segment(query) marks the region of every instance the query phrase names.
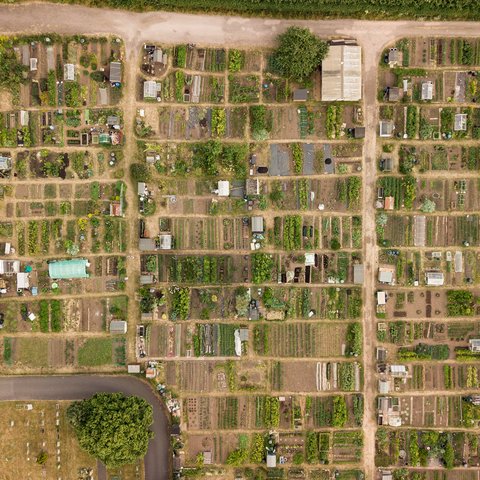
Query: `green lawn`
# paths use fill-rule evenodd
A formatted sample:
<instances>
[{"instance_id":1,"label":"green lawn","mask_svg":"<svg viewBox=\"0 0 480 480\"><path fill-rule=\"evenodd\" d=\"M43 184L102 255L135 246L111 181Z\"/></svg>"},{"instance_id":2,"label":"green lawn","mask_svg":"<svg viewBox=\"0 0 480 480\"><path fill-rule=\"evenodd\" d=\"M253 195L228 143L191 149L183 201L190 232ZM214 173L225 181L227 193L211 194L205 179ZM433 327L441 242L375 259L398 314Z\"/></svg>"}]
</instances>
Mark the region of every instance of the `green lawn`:
<instances>
[{"instance_id":1,"label":"green lawn","mask_svg":"<svg viewBox=\"0 0 480 480\"><path fill-rule=\"evenodd\" d=\"M89 339L85 341L78 351L78 362L79 366L85 366L90 367L107 365L112 363L112 348L113 340L110 338L95 338L93 339Z\"/></svg>"}]
</instances>

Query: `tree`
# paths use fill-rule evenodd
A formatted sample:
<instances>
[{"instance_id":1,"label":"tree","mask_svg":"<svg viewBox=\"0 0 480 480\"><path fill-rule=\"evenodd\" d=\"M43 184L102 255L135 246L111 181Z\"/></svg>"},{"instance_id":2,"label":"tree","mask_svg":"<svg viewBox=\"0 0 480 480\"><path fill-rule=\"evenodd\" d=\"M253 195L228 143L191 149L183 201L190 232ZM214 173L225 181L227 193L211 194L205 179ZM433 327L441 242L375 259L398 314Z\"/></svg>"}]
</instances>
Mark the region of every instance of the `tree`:
<instances>
[{"instance_id":1,"label":"tree","mask_svg":"<svg viewBox=\"0 0 480 480\"><path fill-rule=\"evenodd\" d=\"M91 455L99 459L108 467L116 467L133 463L139 458L144 457L147 451L149 440L153 437L153 433L149 428L153 421L152 407L143 399L133 396L128 397L121 393L99 393L88 399L71 403L67 411L67 417L75 432L81 447Z\"/></svg>"},{"instance_id":2,"label":"tree","mask_svg":"<svg viewBox=\"0 0 480 480\"><path fill-rule=\"evenodd\" d=\"M301 82L309 78L312 73L318 66L326 55L328 50L328 45L313 34L306 28L296 27L294 26L287 29L285 33L281 34L278 39L279 45L272 57L272 64L275 69L284 76L295 81Z\"/></svg>"},{"instance_id":3,"label":"tree","mask_svg":"<svg viewBox=\"0 0 480 480\"><path fill-rule=\"evenodd\" d=\"M139 182L146 182L150 180L150 172L147 165L142 163L134 163L130 165L130 173L132 180Z\"/></svg>"},{"instance_id":4,"label":"tree","mask_svg":"<svg viewBox=\"0 0 480 480\"><path fill-rule=\"evenodd\" d=\"M14 51L12 41L3 37L0 40L0 89L8 89L13 90L18 88L20 84L25 82L24 73L26 73L28 69L19 62Z\"/></svg>"}]
</instances>

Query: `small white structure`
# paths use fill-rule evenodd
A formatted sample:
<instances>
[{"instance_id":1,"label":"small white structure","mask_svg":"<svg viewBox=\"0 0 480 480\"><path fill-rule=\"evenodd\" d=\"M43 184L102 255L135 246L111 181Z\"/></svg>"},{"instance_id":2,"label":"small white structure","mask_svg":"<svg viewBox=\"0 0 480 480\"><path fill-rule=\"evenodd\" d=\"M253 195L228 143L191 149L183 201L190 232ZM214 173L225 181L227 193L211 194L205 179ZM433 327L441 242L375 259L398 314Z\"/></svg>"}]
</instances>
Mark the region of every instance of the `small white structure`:
<instances>
[{"instance_id":1,"label":"small white structure","mask_svg":"<svg viewBox=\"0 0 480 480\"><path fill-rule=\"evenodd\" d=\"M477 353L480 352L480 339L470 339L469 342L469 347L470 351Z\"/></svg>"},{"instance_id":2,"label":"small white structure","mask_svg":"<svg viewBox=\"0 0 480 480\"><path fill-rule=\"evenodd\" d=\"M123 320L112 320L110 323L109 328L109 332L112 334L123 334L127 333L127 322Z\"/></svg>"},{"instance_id":3,"label":"small white structure","mask_svg":"<svg viewBox=\"0 0 480 480\"><path fill-rule=\"evenodd\" d=\"M171 250L172 248L172 235L170 234L160 234L159 237L160 249L163 250Z\"/></svg>"},{"instance_id":4,"label":"small white structure","mask_svg":"<svg viewBox=\"0 0 480 480\"><path fill-rule=\"evenodd\" d=\"M353 280L354 284L363 284L364 282L364 268L363 264L355 264L353 268Z\"/></svg>"},{"instance_id":5,"label":"small white structure","mask_svg":"<svg viewBox=\"0 0 480 480\"><path fill-rule=\"evenodd\" d=\"M387 296L385 291L378 291L377 294L377 305L380 306L386 305Z\"/></svg>"},{"instance_id":6,"label":"small white structure","mask_svg":"<svg viewBox=\"0 0 480 480\"><path fill-rule=\"evenodd\" d=\"M429 101L433 99L433 82L431 81L427 81L422 83L421 90L421 99L424 101Z\"/></svg>"},{"instance_id":7,"label":"small white structure","mask_svg":"<svg viewBox=\"0 0 480 480\"><path fill-rule=\"evenodd\" d=\"M455 114L454 121L454 131L466 131L467 129L467 114Z\"/></svg>"},{"instance_id":8,"label":"small white structure","mask_svg":"<svg viewBox=\"0 0 480 480\"><path fill-rule=\"evenodd\" d=\"M277 461L276 460L276 454L267 453L266 462L267 468L275 468L276 466Z\"/></svg>"},{"instance_id":9,"label":"small white structure","mask_svg":"<svg viewBox=\"0 0 480 480\"><path fill-rule=\"evenodd\" d=\"M251 218L251 228L252 234L263 234L264 232L264 221L263 217L259 216L255 216Z\"/></svg>"},{"instance_id":10,"label":"small white structure","mask_svg":"<svg viewBox=\"0 0 480 480\"><path fill-rule=\"evenodd\" d=\"M150 80L146 80L143 85L143 98L146 99L155 99L157 98L157 94L159 90L159 85L156 81Z\"/></svg>"},{"instance_id":11,"label":"small white structure","mask_svg":"<svg viewBox=\"0 0 480 480\"><path fill-rule=\"evenodd\" d=\"M463 273L464 269L463 268L463 255L461 251L456 251L454 257L454 269L455 273Z\"/></svg>"},{"instance_id":12,"label":"small white structure","mask_svg":"<svg viewBox=\"0 0 480 480\"><path fill-rule=\"evenodd\" d=\"M74 81L75 79L75 65L73 64L68 64L68 63L64 65L64 80L67 81Z\"/></svg>"},{"instance_id":13,"label":"small white structure","mask_svg":"<svg viewBox=\"0 0 480 480\"><path fill-rule=\"evenodd\" d=\"M305 254L305 266L314 266L315 264L315 254L310 252L306 253Z\"/></svg>"},{"instance_id":14,"label":"small white structure","mask_svg":"<svg viewBox=\"0 0 480 480\"><path fill-rule=\"evenodd\" d=\"M127 367L127 372L130 374L138 374L141 372L141 368L140 364L129 364Z\"/></svg>"},{"instance_id":15,"label":"small white structure","mask_svg":"<svg viewBox=\"0 0 480 480\"><path fill-rule=\"evenodd\" d=\"M16 277L17 289L18 290L28 289L29 287L29 277L28 273L24 272L18 272Z\"/></svg>"},{"instance_id":16,"label":"small white structure","mask_svg":"<svg viewBox=\"0 0 480 480\"><path fill-rule=\"evenodd\" d=\"M429 286L440 286L444 285L444 276L443 272L433 271L428 271L430 272L426 272L426 284Z\"/></svg>"},{"instance_id":17,"label":"small white structure","mask_svg":"<svg viewBox=\"0 0 480 480\"><path fill-rule=\"evenodd\" d=\"M240 357L242 353L242 344L240 334L240 330L238 329L237 328L234 332L234 344L235 352L236 356Z\"/></svg>"},{"instance_id":18,"label":"small white structure","mask_svg":"<svg viewBox=\"0 0 480 480\"><path fill-rule=\"evenodd\" d=\"M219 181L218 182L218 186L217 193L219 197L228 197L230 194L230 181L221 180Z\"/></svg>"},{"instance_id":19,"label":"small white structure","mask_svg":"<svg viewBox=\"0 0 480 480\"><path fill-rule=\"evenodd\" d=\"M404 378L408 377L408 370L406 366L404 365L391 365L390 368L390 372L393 377Z\"/></svg>"},{"instance_id":20,"label":"small white structure","mask_svg":"<svg viewBox=\"0 0 480 480\"><path fill-rule=\"evenodd\" d=\"M379 382L378 387L379 393L384 395L389 393L390 391L390 381L382 379L380 379Z\"/></svg>"},{"instance_id":21,"label":"small white structure","mask_svg":"<svg viewBox=\"0 0 480 480\"><path fill-rule=\"evenodd\" d=\"M394 271L393 267L380 267L379 270L378 281L381 283L388 284L392 285L394 282Z\"/></svg>"},{"instance_id":22,"label":"small white structure","mask_svg":"<svg viewBox=\"0 0 480 480\"><path fill-rule=\"evenodd\" d=\"M99 88L98 93L98 101L99 105L107 105L108 103L108 92L106 88Z\"/></svg>"},{"instance_id":23,"label":"small white structure","mask_svg":"<svg viewBox=\"0 0 480 480\"><path fill-rule=\"evenodd\" d=\"M38 67L38 59L36 58L30 58L30 71L37 71Z\"/></svg>"},{"instance_id":24,"label":"small white structure","mask_svg":"<svg viewBox=\"0 0 480 480\"><path fill-rule=\"evenodd\" d=\"M20 113L20 119L19 117L20 125L23 127L28 126L29 122L29 112L25 110L21 110Z\"/></svg>"},{"instance_id":25,"label":"small white structure","mask_svg":"<svg viewBox=\"0 0 480 480\"><path fill-rule=\"evenodd\" d=\"M145 182L138 182L137 184L137 188L138 196L142 197L146 195L147 191L146 185Z\"/></svg>"},{"instance_id":26,"label":"small white structure","mask_svg":"<svg viewBox=\"0 0 480 480\"><path fill-rule=\"evenodd\" d=\"M392 68L398 66L400 62L400 53L398 49L394 47L395 48L390 48L388 54L388 63L390 68Z\"/></svg>"},{"instance_id":27,"label":"small white structure","mask_svg":"<svg viewBox=\"0 0 480 480\"><path fill-rule=\"evenodd\" d=\"M389 120L382 120L380 121L379 132L379 136L385 138L392 137L395 127L393 121Z\"/></svg>"}]
</instances>

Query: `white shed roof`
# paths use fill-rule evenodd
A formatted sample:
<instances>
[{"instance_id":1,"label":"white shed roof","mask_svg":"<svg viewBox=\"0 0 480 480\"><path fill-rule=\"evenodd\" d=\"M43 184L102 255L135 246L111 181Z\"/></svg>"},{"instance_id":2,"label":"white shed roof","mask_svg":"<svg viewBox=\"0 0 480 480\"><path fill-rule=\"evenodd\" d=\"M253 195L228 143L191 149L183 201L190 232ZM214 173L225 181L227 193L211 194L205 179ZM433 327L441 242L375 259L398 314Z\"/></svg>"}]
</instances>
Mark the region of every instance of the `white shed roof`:
<instances>
[{"instance_id":1,"label":"white shed roof","mask_svg":"<svg viewBox=\"0 0 480 480\"><path fill-rule=\"evenodd\" d=\"M385 305L386 303L386 292L382 291L378 291L380 292L377 292L377 305Z\"/></svg>"},{"instance_id":2,"label":"white shed roof","mask_svg":"<svg viewBox=\"0 0 480 480\"><path fill-rule=\"evenodd\" d=\"M264 221L263 217L259 216L253 216L251 220L251 229L253 233L263 233L264 231Z\"/></svg>"},{"instance_id":3,"label":"white shed roof","mask_svg":"<svg viewBox=\"0 0 480 480\"><path fill-rule=\"evenodd\" d=\"M443 272L426 272L426 281L427 285L432 286L442 286L444 283L444 276Z\"/></svg>"},{"instance_id":4,"label":"white shed roof","mask_svg":"<svg viewBox=\"0 0 480 480\"><path fill-rule=\"evenodd\" d=\"M431 81L427 81L422 83L421 95L421 99L424 100L432 100L433 98L433 82Z\"/></svg>"},{"instance_id":5,"label":"white shed roof","mask_svg":"<svg viewBox=\"0 0 480 480\"><path fill-rule=\"evenodd\" d=\"M230 185L229 181L224 181L220 180L219 182L218 180L218 196L227 197L229 196L230 192Z\"/></svg>"},{"instance_id":6,"label":"white shed roof","mask_svg":"<svg viewBox=\"0 0 480 480\"><path fill-rule=\"evenodd\" d=\"M454 130L457 131L465 131L467 128L467 114L455 114L454 121Z\"/></svg>"},{"instance_id":7,"label":"white shed roof","mask_svg":"<svg viewBox=\"0 0 480 480\"><path fill-rule=\"evenodd\" d=\"M109 332L112 333L126 333L127 331L127 322L123 320L112 320L110 323L109 328Z\"/></svg>"},{"instance_id":8,"label":"white shed roof","mask_svg":"<svg viewBox=\"0 0 480 480\"><path fill-rule=\"evenodd\" d=\"M17 290L22 289L28 289L29 287L29 277L28 273L24 272L18 272L17 275Z\"/></svg>"},{"instance_id":9,"label":"white shed roof","mask_svg":"<svg viewBox=\"0 0 480 480\"><path fill-rule=\"evenodd\" d=\"M143 87L143 98L146 99L155 99L157 96L158 87L157 86L157 82L152 80L148 80L144 82Z\"/></svg>"},{"instance_id":10,"label":"white shed roof","mask_svg":"<svg viewBox=\"0 0 480 480\"><path fill-rule=\"evenodd\" d=\"M75 65L73 64L65 64L64 67L64 80L72 81L75 80Z\"/></svg>"},{"instance_id":11,"label":"white shed roof","mask_svg":"<svg viewBox=\"0 0 480 480\"><path fill-rule=\"evenodd\" d=\"M463 273L463 255L461 251L456 251L454 257L454 265L455 273Z\"/></svg>"},{"instance_id":12,"label":"white shed roof","mask_svg":"<svg viewBox=\"0 0 480 480\"><path fill-rule=\"evenodd\" d=\"M160 249L163 250L168 250L172 249L172 235L170 234L160 234L159 237L160 245Z\"/></svg>"},{"instance_id":13,"label":"white shed roof","mask_svg":"<svg viewBox=\"0 0 480 480\"><path fill-rule=\"evenodd\" d=\"M387 283L389 284L393 282L393 269L385 268L380 268L379 270L379 274L378 278L379 282L383 283Z\"/></svg>"},{"instance_id":14,"label":"white shed roof","mask_svg":"<svg viewBox=\"0 0 480 480\"><path fill-rule=\"evenodd\" d=\"M379 393L382 394L388 394L390 390L390 382L387 380L379 380L379 386L378 384Z\"/></svg>"},{"instance_id":15,"label":"white shed roof","mask_svg":"<svg viewBox=\"0 0 480 480\"><path fill-rule=\"evenodd\" d=\"M363 284L364 280L364 268L363 264L355 264L353 268L353 278L354 284Z\"/></svg>"}]
</instances>

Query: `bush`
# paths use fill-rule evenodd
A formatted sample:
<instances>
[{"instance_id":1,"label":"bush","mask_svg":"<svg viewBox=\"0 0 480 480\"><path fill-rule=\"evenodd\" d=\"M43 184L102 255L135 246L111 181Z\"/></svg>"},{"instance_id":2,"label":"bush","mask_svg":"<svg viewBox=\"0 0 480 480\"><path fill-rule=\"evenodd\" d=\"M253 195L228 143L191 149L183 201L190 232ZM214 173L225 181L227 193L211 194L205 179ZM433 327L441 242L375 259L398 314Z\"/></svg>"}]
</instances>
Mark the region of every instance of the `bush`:
<instances>
[{"instance_id":1,"label":"bush","mask_svg":"<svg viewBox=\"0 0 480 480\"><path fill-rule=\"evenodd\" d=\"M134 163L130 165L130 173L132 180L139 182L146 182L150 180L150 172L148 167L146 164L138 163Z\"/></svg>"},{"instance_id":2,"label":"bush","mask_svg":"<svg viewBox=\"0 0 480 480\"><path fill-rule=\"evenodd\" d=\"M275 70L282 75L295 81L300 82L305 81L319 65L327 53L328 49L327 43L321 40L312 33L306 28L292 26L279 36L279 45L272 56L272 65Z\"/></svg>"},{"instance_id":3,"label":"bush","mask_svg":"<svg viewBox=\"0 0 480 480\"><path fill-rule=\"evenodd\" d=\"M348 418L348 414L346 402L344 396L335 396L333 399L333 414L332 423L333 427L344 427L347 422Z\"/></svg>"},{"instance_id":4,"label":"bush","mask_svg":"<svg viewBox=\"0 0 480 480\"><path fill-rule=\"evenodd\" d=\"M255 253L251 256L252 274L252 281L257 284L270 281L272 276L273 264L273 259L270 254L260 253Z\"/></svg>"}]
</instances>

